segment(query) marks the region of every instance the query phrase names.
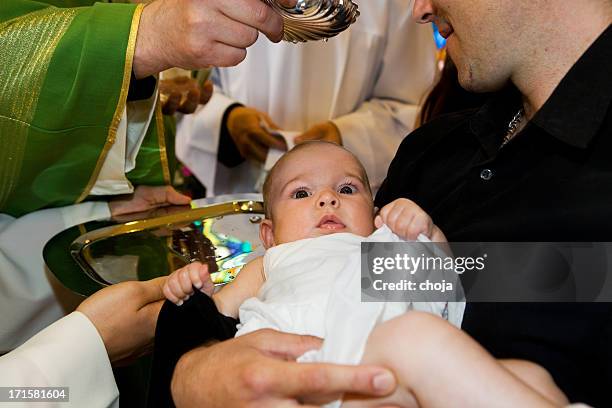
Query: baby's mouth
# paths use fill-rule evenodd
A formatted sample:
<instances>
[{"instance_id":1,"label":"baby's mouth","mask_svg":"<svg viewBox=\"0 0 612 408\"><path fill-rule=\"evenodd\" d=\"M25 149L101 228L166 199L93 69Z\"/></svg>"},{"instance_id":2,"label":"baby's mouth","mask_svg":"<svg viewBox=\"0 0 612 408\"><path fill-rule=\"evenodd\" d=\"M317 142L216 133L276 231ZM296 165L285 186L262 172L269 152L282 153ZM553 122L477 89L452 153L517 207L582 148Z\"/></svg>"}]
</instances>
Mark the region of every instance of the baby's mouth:
<instances>
[{"instance_id":1,"label":"baby's mouth","mask_svg":"<svg viewBox=\"0 0 612 408\"><path fill-rule=\"evenodd\" d=\"M340 230L346 228L346 226L341 222L339 218L333 215L327 215L323 217L322 217L317 227L322 229L333 230Z\"/></svg>"}]
</instances>

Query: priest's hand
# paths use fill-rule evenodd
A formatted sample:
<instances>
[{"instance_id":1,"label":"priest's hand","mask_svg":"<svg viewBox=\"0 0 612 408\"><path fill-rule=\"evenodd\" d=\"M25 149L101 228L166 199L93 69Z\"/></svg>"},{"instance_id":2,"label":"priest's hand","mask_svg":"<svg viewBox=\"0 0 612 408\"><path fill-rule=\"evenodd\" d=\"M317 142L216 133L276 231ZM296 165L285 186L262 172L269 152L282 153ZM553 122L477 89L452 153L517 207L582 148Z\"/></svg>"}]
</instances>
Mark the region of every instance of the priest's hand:
<instances>
[{"instance_id":1,"label":"priest's hand","mask_svg":"<svg viewBox=\"0 0 612 408\"><path fill-rule=\"evenodd\" d=\"M165 300L162 289L167 277L163 277L144 282L124 282L102 289L82 302L77 310L87 316L97 329L104 343L111 362L116 365L134 360L152 350L158 314Z\"/></svg>"},{"instance_id":2,"label":"priest's hand","mask_svg":"<svg viewBox=\"0 0 612 408\"><path fill-rule=\"evenodd\" d=\"M196 110L197 106L206 104L211 98L213 91L213 84L209 79L200 86L197 80L186 76L182 76L169 79L160 80L159 85L160 98L162 105L162 112L166 115L171 115L178 111L185 114L191 114Z\"/></svg>"},{"instance_id":3,"label":"priest's hand","mask_svg":"<svg viewBox=\"0 0 612 408\"><path fill-rule=\"evenodd\" d=\"M109 202L109 206L112 219L122 215L146 211L161 207L172 205L186 205L190 203L191 198L179 193L172 186L137 186L133 194L125 196L119 196Z\"/></svg>"},{"instance_id":4,"label":"priest's hand","mask_svg":"<svg viewBox=\"0 0 612 408\"><path fill-rule=\"evenodd\" d=\"M334 143L342 146L342 140L340 132L336 125L333 122L329 121L328 122L320 123L313 126L301 135L295 137L294 141L296 145L307 141L311 141L315 140L320 141L326 141Z\"/></svg>"},{"instance_id":5,"label":"priest's hand","mask_svg":"<svg viewBox=\"0 0 612 408\"><path fill-rule=\"evenodd\" d=\"M344 393L353 393L365 396L386 396L393 392L396 386L395 378L389 370L373 366L347 366L319 363L298 363L294 360L306 351L321 348L322 340L315 337L290 334L264 329L233 339L195 349L182 356L174 371L171 387L173 399L177 407L202 406L211 408L222 407L239 407L257 406L261 407L296 406L314 407L337 399Z\"/></svg>"},{"instance_id":6,"label":"priest's hand","mask_svg":"<svg viewBox=\"0 0 612 408\"><path fill-rule=\"evenodd\" d=\"M262 163L264 163L269 149L274 148L286 151L287 147L285 141L279 137L271 134L261 125L265 122L269 128L277 129L278 127L267 114L248 107L234 107L228 116L226 125L230 135L242 157Z\"/></svg>"},{"instance_id":7,"label":"priest's hand","mask_svg":"<svg viewBox=\"0 0 612 408\"><path fill-rule=\"evenodd\" d=\"M178 67L186 69L197 69L213 66L234 66L246 58L246 48L255 43L260 32L264 34L272 41L277 42L281 40L283 35L283 24L281 16L261 0L155 0L145 6L140 20L133 63L133 70L136 78L142 78L172 67ZM297 0L281 0L287 6L294 6Z\"/></svg>"}]
</instances>

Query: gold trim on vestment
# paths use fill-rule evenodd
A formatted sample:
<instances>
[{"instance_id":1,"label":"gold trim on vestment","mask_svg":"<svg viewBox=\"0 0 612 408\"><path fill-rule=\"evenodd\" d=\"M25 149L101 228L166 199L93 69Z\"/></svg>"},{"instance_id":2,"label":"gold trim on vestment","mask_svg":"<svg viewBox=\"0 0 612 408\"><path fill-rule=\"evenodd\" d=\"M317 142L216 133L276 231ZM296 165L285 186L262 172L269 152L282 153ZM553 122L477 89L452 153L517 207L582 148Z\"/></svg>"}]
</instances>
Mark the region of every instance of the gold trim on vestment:
<instances>
[{"instance_id":1,"label":"gold trim on vestment","mask_svg":"<svg viewBox=\"0 0 612 408\"><path fill-rule=\"evenodd\" d=\"M161 109L161 101L159 97L158 98L155 110L155 117L157 128L158 139L161 165L163 174L164 180L167 185L171 185L171 179L168 160L167 152L166 148L165 129L162 110Z\"/></svg>"},{"instance_id":2,"label":"gold trim on vestment","mask_svg":"<svg viewBox=\"0 0 612 408\"><path fill-rule=\"evenodd\" d=\"M30 127L36 111L40 93L44 83L52 56L62 36L66 33L76 14L75 9L60 9L50 7L0 23L0 209L4 208L20 177Z\"/></svg>"},{"instance_id":3,"label":"gold trim on vestment","mask_svg":"<svg viewBox=\"0 0 612 408\"><path fill-rule=\"evenodd\" d=\"M118 103L111 123L106 141L89 181L82 193L76 201L78 203L84 200L89 194L96 182L100 171L106 159L108 153L115 142L117 132L121 119L126 108L127 98L131 76L133 60L140 19L144 6L143 4L139 4L134 11L128 42L126 53L123 79Z\"/></svg>"}]
</instances>

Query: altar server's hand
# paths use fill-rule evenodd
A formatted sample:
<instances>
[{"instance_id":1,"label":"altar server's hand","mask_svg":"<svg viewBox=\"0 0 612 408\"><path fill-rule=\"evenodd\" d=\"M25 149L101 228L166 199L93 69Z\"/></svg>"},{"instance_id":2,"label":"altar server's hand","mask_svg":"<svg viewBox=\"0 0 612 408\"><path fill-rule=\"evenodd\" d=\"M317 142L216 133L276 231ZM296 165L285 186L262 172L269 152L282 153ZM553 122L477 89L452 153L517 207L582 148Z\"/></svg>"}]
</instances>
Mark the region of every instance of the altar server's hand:
<instances>
[{"instance_id":1,"label":"altar server's hand","mask_svg":"<svg viewBox=\"0 0 612 408\"><path fill-rule=\"evenodd\" d=\"M186 205L191 202L191 198L185 195L178 193L172 186L137 186L133 194L125 196L119 196L109 202L109 207L113 218L121 215L146 211L170 205Z\"/></svg>"},{"instance_id":2,"label":"altar server's hand","mask_svg":"<svg viewBox=\"0 0 612 408\"><path fill-rule=\"evenodd\" d=\"M260 31L271 40L278 43L283 37L283 25L282 18L261 0L155 0L145 6L140 20L133 63L133 70L136 78L142 78L172 67L178 67L186 69L196 69L213 66L234 66L246 57L246 48L256 42ZM286 6L295 6L296 0L281 0Z\"/></svg>"},{"instance_id":3,"label":"altar server's hand","mask_svg":"<svg viewBox=\"0 0 612 408\"><path fill-rule=\"evenodd\" d=\"M227 120L227 129L239 152L244 158L264 163L269 149L274 148L286 151L287 147L285 141L280 137L272 135L261 126L264 121L270 129L278 129L278 127L267 114L252 108L239 106L232 109Z\"/></svg>"},{"instance_id":4,"label":"altar server's hand","mask_svg":"<svg viewBox=\"0 0 612 408\"><path fill-rule=\"evenodd\" d=\"M388 226L395 234L406 240L416 240L419 234L423 234L434 242L447 242L446 238L442 232L433 222L430 216L420 207L414 202L408 199L401 198L393 201L383 207L375 218L375 225L378 229L384 224Z\"/></svg>"},{"instance_id":5,"label":"altar server's hand","mask_svg":"<svg viewBox=\"0 0 612 408\"><path fill-rule=\"evenodd\" d=\"M104 343L111 362L115 364L134 360L152 350L156 324L158 315L164 300L162 289L167 277L163 277L144 282L124 282L102 289L82 302L77 309L90 319L98 331Z\"/></svg>"},{"instance_id":6,"label":"altar server's hand","mask_svg":"<svg viewBox=\"0 0 612 408\"><path fill-rule=\"evenodd\" d=\"M307 351L320 348L323 341L317 337L288 334L265 329L210 346L200 347L184 355L179 361L174 372L171 387L173 399L177 407L205 406L209 408L226 407L236 408L258 406L262 407L297 406L313 407L337 399L345 392L368 396L387 396L396 388L395 378L389 370L373 366L345 366L321 363L296 363L295 359Z\"/></svg>"},{"instance_id":7,"label":"altar server's hand","mask_svg":"<svg viewBox=\"0 0 612 408\"><path fill-rule=\"evenodd\" d=\"M307 141L318 140L331 142L342 146L342 140L340 132L336 125L333 122L329 121L323 123L317 124L313 126L301 135L296 136L294 140L295 144L299 144Z\"/></svg>"},{"instance_id":8,"label":"altar server's hand","mask_svg":"<svg viewBox=\"0 0 612 408\"><path fill-rule=\"evenodd\" d=\"M171 115L178 111L185 114L191 114L196 110L197 106L206 104L211 98L213 91L213 85L210 80L206 81L200 86L197 80L184 76L165 80L160 80L159 87L160 97L162 105L162 112L166 115Z\"/></svg>"}]
</instances>

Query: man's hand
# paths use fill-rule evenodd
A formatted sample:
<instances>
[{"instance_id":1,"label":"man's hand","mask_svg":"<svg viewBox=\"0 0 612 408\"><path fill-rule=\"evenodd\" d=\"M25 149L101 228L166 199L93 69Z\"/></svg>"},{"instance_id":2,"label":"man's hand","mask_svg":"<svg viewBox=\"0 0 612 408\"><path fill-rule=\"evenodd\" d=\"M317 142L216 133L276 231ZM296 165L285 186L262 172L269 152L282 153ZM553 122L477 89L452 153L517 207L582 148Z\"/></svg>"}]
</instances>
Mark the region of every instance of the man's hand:
<instances>
[{"instance_id":1,"label":"man's hand","mask_svg":"<svg viewBox=\"0 0 612 408\"><path fill-rule=\"evenodd\" d=\"M261 0L157 0L145 5L141 18L137 38L133 64L133 70L136 78L142 78L172 67L178 67L186 69L196 69L213 66L234 66L246 57L246 49L257 40L259 32L263 33L271 40L278 43L283 37L283 25L282 18ZM296 0L282 0L288 6L295 6Z\"/></svg>"},{"instance_id":2,"label":"man's hand","mask_svg":"<svg viewBox=\"0 0 612 408\"><path fill-rule=\"evenodd\" d=\"M335 143L342 146L342 140L340 132L336 125L333 122L329 121L327 122L318 124L313 126L305 132L299 136L295 137L294 141L296 145L307 141L318 140L326 141Z\"/></svg>"},{"instance_id":3,"label":"man's hand","mask_svg":"<svg viewBox=\"0 0 612 408\"><path fill-rule=\"evenodd\" d=\"M272 128L279 128L272 121L267 114L260 112L255 109L246 107L236 107L229 113L227 121L227 127L228 131L240 153L244 158L257 161L261 163L265 162L269 148L274 148L286 151L287 147L283 139L271 134L262 127L262 121L266 123Z\"/></svg>"},{"instance_id":4,"label":"man's hand","mask_svg":"<svg viewBox=\"0 0 612 408\"><path fill-rule=\"evenodd\" d=\"M182 194L178 193L175 189L170 186L137 186L133 194L126 196L121 196L109 202L109 207L113 218L121 215L146 211L160 207L171 205L186 205L190 203L191 198Z\"/></svg>"},{"instance_id":5,"label":"man's hand","mask_svg":"<svg viewBox=\"0 0 612 408\"><path fill-rule=\"evenodd\" d=\"M171 115L178 111L185 114L190 114L194 112L199 104L204 105L210 100L213 92L213 83L209 80L204 82L201 88L197 80L184 76L165 80L160 80L159 85L160 97L162 105L162 112L166 115Z\"/></svg>"},{"instance_id":6,"label":"man's hand","mask_svg":"<svg viewBox=\"0 0 612 408\"><path fill-rule=\"evenodd\" d=\"M77 309L88 317L97 329L104 343L111 362L116 364L122 361L130 361L152 350L156 324L158 315L164 300L162 288L167 278L163 277L144 282L123 282L103 289L82 302Z\"/></svg>"},{"instance_id":7,"label":"man's hand","mask_svg":"<svg viewBox=\"0 0 612 408\"><path fill-rule=\"evenodd\" d=\"M294 360L308 350L321 348L322 340L314 337L287 334L265 329L214 345L193 350L182 357L176 367L171 384L172 396L177 407L204 406L209 408L226 407L239 408L249 406L275 407L298 406L302 402L315 400L317 404L335 400L346 392L370 396L387 396L396 388L395 378L389 370L372 366L344 366L328 364L298 363Z\"/></svg>"}]
</instances>

